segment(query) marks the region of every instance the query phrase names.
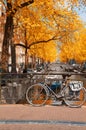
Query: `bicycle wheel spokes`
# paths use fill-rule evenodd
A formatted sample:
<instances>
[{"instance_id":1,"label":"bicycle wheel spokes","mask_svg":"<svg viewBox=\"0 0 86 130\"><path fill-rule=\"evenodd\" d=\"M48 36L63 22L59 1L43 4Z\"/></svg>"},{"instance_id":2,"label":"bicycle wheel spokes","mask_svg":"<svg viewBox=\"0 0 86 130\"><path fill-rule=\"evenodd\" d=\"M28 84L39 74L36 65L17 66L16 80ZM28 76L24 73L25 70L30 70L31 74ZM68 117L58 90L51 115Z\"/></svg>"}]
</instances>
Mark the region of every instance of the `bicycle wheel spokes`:
<instances>
[{"instance_id":1,"label":"bicycle wheel spokes","mask_svg":"<svg viewBox=\"0 0 86 130\"><path fill-rule=\"evenodd\" d=\"M34 106L40 106L44 104L48 98L47 90L43 87L44 86L40 84L37 84L33 85L29 88L28 89L26 93L26 98L28 102L29 103Z\"/></svg>"},{"instance_id":2,"label":"bicycle wheel spokes","mask_svg":"<svg viewBox=\"0 0 86 130\"><path fill-rule=\"evenodd\" d=\"M69 88L67 88L69 87L65 88L64 93L64 100L67 105L71 107L79 107L83 105L85 101L85 90L83 87L81 90L77 91L73 91Z\"/></svg>"}]
</instances>

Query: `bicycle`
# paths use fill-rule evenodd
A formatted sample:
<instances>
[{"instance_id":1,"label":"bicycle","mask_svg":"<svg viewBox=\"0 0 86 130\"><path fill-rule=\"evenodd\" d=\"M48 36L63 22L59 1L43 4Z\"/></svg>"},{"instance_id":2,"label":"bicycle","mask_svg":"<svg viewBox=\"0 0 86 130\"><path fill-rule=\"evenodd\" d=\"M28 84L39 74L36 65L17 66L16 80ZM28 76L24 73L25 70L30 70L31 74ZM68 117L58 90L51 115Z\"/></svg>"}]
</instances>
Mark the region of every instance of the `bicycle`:
<instances>
[{"instance_id":1,"label":"bicycle","mask_svg":"<svg viewBox=\"0 0 86 130\"><path fill-rule=\"evenodd\" d=\"M41 106L45 104L50 97L54 96L56 100L59 100L64 102L65 104L66 105L70 107L77 107L77 108L82 106L85 102L86 98L85 88L83 86L83 82L81 81L73 81L69 79L71 78L68 78L72 75L63 75L63 79L61 83L60 84L59 89L57 88L59 91L57 91L57 93L52 89L51 85L47 83L47 81L46 79L44 83L40 83L34 84L27 89L26 94L26 98L28 103L33 106Z\"/></svg>"}]
</instances>

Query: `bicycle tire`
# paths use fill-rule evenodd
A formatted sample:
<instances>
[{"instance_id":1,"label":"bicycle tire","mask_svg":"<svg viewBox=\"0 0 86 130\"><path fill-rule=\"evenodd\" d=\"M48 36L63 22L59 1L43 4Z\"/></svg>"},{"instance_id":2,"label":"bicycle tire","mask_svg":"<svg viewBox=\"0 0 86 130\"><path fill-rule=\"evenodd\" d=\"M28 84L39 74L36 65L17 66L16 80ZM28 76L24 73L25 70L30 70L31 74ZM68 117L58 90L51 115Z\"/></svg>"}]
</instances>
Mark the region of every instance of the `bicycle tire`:
<instances>
[{"instance_id":1,"label":"bicycle tire","mask_svg":"<svg viewBox=\"0 0 86 130\"><path fill-rule=\"evenodd\" d=\"M84 87L81 88L81 90L75 92L71 90L70 92L70 87L65 87L63 91L64 93L64 100L65 104L69 106L70 107L76 108L80 107L85 103L86 99L86 92L84 91L86 91Z\"/></svg>"},{"instance_id":2,"label":"bicycle tire","mask_svg":"<svg viewBox=\"0 0 86 130\"><path fill-rule=\"evenodd\" d=\"M33 106L41 106L45 104L48 99L48 95L49 93L47 88L45 88L45 86L43 84L39 83L40 84L35 84L29 87L26 92L26 99L29 104Z\"/></svg>"}]
</instances>

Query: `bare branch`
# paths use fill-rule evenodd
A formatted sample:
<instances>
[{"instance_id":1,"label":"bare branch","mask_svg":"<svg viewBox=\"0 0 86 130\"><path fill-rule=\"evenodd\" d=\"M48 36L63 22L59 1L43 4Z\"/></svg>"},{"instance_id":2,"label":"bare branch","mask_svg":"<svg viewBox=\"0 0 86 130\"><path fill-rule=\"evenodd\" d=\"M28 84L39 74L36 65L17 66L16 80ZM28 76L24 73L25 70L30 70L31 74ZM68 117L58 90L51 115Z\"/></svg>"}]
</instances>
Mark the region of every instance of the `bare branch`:
<instances>
[{"instance_id":1,"label":"bare branch","mask_svg":"<svg viewBox=\"0 0 86 130\"><path fill-rule=\"evenodd\" d=\"M20 46L24 48L25 48L27 47L26 46L20 43L16 43L18 44L15 44L15 46ZM27 48L28 50L29 48L30 47Z\"/></svg>"},{"instance_id":2,"label":"bare branch","mask_svg":"<svg viewBox=\"0 0 86 130\"><path fill-rule=\"evenodd\" d=\"M45 40L34 42L32 42L29 46L29 50L31 47L32 46L39 43L44 43L48 42L52 40L56 40L56 36L53 36L51 39Z\"/></svg>"},{"instance_id":3,"label":"bare branch","mask_svg":"<svg viewBox=\"0 0 86 130\"><path fill-rule=\"evenodd\" d=\"M19 6L16 7L21 8L22 8L31 4L35 1L34 0L30 0L28 1L23 3Z\"/></svg>"},{"instance_id":4,"label":"bare branch","mask_svg":"<svg viewBox=\"0 0 86 130\"><path fill-rule=\"evenodd\" d=\"M30 0L21 4L15 8L13 9L12 13L15 14L19 8L22 8L27 6L33 3L34 1L35 0Z\"/></svg>"},{"instance_id":5,"label":"bare branch","mask_svg":"<svg viewBox=\"0 0 86 130\"><path fill-rule=\"evenodd\" d=\"M53 36L51 39L38 41L34 42L33 42L28 46L26 47L25 45L18 43L14 45L16 46L20 46L24 48L30 49L31 47L32 46L36 44L42 43L46 43L52 40L57 40L56 37L57 36Z\"/></svg>"}]
</instances>

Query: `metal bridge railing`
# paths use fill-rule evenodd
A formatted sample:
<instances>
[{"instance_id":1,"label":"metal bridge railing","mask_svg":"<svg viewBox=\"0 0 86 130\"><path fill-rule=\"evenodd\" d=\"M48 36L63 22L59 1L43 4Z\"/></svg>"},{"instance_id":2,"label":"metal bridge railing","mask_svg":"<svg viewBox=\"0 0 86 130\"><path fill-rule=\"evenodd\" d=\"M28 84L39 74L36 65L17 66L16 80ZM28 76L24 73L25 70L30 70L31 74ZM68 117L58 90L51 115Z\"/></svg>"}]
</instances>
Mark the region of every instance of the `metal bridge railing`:
<instances>
[{"instance_id":1,"label":"metal bridge railing","mask_svg":"<svg viewBox=\"0 0 86 130\"><path fill-rule=\"evenodd\" d=\"M86 89L86 73L78 73L64 72L60 72L56 73L50 72L43 73L39 72L35 73L37 72L31 72L27 74L26 73L24 74L8 73L0 73L0 104L11 104L16 103L20 100L25 100L25 95L27 88L31 86L32 84L40 82L44 82L46 78L51 81L51 82L55 80L62 81L63 78L62 75L64 76L66 75L70 76L71 74L71 79L74 80L79 80L83 81L84 86Z\"/></svg>"}]
</instances>

